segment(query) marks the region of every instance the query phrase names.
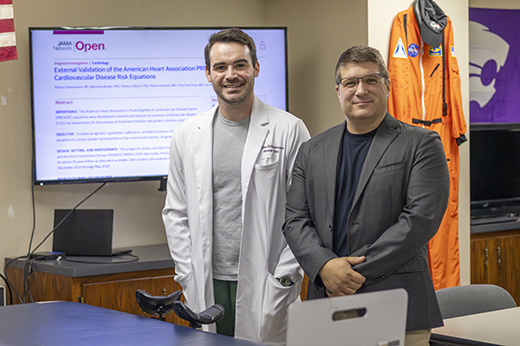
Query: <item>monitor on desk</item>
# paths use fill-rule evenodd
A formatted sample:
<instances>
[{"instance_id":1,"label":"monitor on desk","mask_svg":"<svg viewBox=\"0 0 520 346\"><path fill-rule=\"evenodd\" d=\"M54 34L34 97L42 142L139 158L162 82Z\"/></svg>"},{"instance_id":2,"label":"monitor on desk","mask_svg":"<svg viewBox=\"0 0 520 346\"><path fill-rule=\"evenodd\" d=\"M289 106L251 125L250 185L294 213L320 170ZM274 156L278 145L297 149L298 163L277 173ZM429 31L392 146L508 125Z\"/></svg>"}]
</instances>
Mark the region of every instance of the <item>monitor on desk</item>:
<instances>
[{"instance_id":1,"label":"monitor on desk","mask_svg":"<svg viewBox=\"0 0 520 346\"><path fill-rule=\"evenodd\" d=\"M112 246L113 230L113 219L114 211L111 209L78 209L74 210L60 209L55 209L54 223L53 252L58 252L63 253L68 256L112 256L113 252Z\"/></svg>"}]
</instances>

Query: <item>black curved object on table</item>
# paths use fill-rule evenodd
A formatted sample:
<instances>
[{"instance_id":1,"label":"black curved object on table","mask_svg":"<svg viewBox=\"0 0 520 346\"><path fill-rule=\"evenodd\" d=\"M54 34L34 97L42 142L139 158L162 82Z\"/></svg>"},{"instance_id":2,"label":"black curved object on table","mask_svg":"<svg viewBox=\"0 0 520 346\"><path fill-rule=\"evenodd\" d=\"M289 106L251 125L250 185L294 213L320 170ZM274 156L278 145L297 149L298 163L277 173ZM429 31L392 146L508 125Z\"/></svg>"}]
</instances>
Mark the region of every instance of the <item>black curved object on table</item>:
<instances>
[{"instance_id":1,"label":"black curved object on table","mask_svg":"<svg viewBox=\"0 0 520 346\"><path fill-rule=\"evenodd\" d=\"M190 327L195 328L200 328L202 324L211 324L217 322L224 314L224 310L223 306L219 304L215 304L204 310L198 313L193 312L190 308L180 301L175 301L173 304L173 309L177 316L181 318L190 322Z\"/></svg>"},{"instance_id":2,"label":"black curved object on table","mask_svg":"<svg viewBox=\"0 0 520 346\"><path fill-rule=\"evenodd\" d=\"M169 313L173 310L173 306L174 302L179 300L182 294L181 290L175 292L167 296L153 296L143 290L138 289L136 292L136 298L137 302L143 311L153 316L155 316L160 320L166 320L163 316Z\"/></svg>"},{"instance_id":3,"label":"black curved object on table","mask_svg":"<svg viewBox=\"0 0 520 346\"><path fill-rule=\"evenodd\" d=\"M201 328L201 324L211 324L217 322L224 314L224 309L222 305L216 304L201 312L197 313L193 311L185 304L180 299L182 295L181 289L167 296L153 296L143 290L138 289L136 292L136 299L142 310L160 320L166 320L163 316L168 314L173 310L177 316L189 322L189 326L193 328Z\"/></svg>"}]
</instances>

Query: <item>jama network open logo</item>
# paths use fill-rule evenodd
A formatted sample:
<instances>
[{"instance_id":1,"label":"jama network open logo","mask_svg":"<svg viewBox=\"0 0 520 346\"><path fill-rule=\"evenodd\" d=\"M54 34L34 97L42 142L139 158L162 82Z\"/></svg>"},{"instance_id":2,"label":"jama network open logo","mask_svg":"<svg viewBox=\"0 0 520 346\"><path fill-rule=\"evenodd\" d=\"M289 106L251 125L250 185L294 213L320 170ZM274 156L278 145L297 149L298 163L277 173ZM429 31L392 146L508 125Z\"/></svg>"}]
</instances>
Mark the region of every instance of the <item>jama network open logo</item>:
<instances>
[{"instance_id":1,"label":"jama network open logo","mask_svg":"<svg viewBox=\"0 0 520 346\"><path fill-rule=\"evenodd\" d=\"M75 51L82 52L86 53L90 51L102 51L106 49L104 43L89 43L81 41L74 42L72 41L59 41L57 45L53 46L53 50L60 51Z\"/></svg>"}]
</instances>

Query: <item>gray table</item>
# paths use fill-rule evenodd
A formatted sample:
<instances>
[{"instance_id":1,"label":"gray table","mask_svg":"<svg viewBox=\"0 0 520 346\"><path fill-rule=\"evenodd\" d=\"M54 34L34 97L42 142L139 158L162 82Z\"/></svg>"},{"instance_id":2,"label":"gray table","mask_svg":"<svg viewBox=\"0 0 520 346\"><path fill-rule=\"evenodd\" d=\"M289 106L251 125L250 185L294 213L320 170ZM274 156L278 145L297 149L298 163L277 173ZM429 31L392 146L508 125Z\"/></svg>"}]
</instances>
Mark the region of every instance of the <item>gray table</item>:
<instances>
[{"instance_id":1,"label":"gray table","mask_svg":"<svg viewBox=\"0 0 520 346\"><path fill-rule=\"evenodd\" d=\"M520 344L520 307L452 318L444 320L444 326L439 328L432 329L432 335L431 340L439 342L441 344L451 342L449 345L501 345L512 346Z\"/></svg>"}]
</instances>

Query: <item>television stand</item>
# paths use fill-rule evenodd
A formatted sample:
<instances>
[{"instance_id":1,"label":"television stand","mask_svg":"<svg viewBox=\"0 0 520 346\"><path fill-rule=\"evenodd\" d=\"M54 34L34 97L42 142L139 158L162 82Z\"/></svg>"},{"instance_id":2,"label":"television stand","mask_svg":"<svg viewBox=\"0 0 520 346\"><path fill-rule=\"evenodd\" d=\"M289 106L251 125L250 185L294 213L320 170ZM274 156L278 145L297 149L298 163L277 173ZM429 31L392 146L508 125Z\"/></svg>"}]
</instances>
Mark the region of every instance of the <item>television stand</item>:
<instances>
[{"instance_id":1,"label":"television stand","mask_svg":"<svg viewBox=\"0 0 520 346\"><path fill-rule=\"evenodd\" d=\"M475 218L471 219L471 225L479 225L496 223L507 222L514 222L518 220L518 216L515 214L508 214L506 215L502 215L488 216Z\"/></svg>"}]
</instances>

